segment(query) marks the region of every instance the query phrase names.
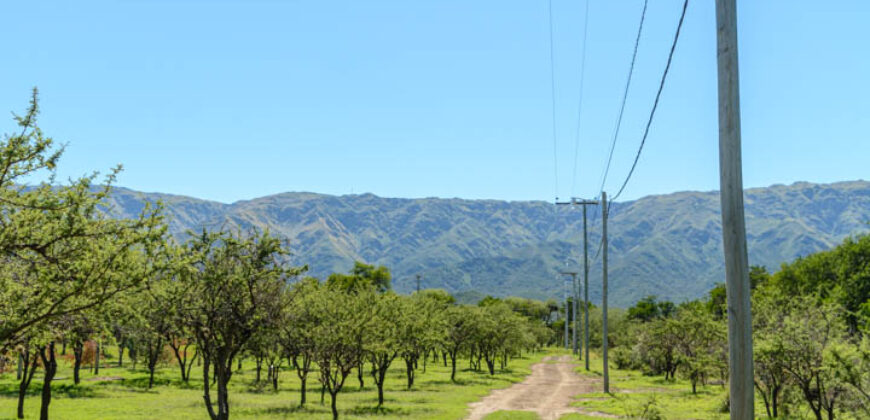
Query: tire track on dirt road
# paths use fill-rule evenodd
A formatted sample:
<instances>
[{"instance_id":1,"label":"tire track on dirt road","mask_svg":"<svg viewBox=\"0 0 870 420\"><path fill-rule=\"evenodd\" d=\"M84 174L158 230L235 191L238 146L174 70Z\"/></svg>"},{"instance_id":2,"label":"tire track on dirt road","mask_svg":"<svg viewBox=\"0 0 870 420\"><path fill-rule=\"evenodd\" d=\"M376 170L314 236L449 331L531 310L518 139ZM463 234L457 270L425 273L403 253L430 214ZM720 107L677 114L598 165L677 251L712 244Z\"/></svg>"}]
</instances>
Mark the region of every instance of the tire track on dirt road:
<instances>
[{"instance_id":1,"label":"tire track on dirt road","mask_svg":"<svg viewBox=\"0 0 870 420\"><path fill-rule=\"evenodd\" d=\"M480 420L490 413L503 410L531 411L537 413L541 420L556 420L563 415L571 413L580 413L588 416L607 417L616 417L605 414L586 411L579 407L572 407L571 403L575 402L578 395L601 390L600 379L578 375L574 370L577 364L570 355L545 357L542 362L532 365L532 372L525 380L510 387L494 391L480 401L469 405L470 411L465 420Z\"/></svg>"}]
</instances>

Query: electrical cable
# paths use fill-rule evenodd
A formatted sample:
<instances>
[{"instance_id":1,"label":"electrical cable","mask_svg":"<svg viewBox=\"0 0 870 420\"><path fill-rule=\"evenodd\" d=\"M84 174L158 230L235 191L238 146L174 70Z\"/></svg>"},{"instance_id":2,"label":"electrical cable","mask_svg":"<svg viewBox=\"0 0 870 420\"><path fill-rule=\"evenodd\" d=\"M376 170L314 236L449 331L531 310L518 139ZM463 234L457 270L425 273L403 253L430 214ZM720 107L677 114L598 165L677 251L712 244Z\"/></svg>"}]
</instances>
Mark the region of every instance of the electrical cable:
<instances>
[{"instance_id":1,"label":"electrical cable","mask_svg":"<svg viewBox=\"0 0 870 420\"><path fill-rule=\"evenodd\" d=\"M683 6L682 11L675 34L668 58L652 108L645 129L642 139L633 163L623 184L613 198L614 200L621 195L628 183L637 165L650 130L651 125L658 105L672 61L686 13L689 0L685 0Z\"/></svg>"}]
</instances>

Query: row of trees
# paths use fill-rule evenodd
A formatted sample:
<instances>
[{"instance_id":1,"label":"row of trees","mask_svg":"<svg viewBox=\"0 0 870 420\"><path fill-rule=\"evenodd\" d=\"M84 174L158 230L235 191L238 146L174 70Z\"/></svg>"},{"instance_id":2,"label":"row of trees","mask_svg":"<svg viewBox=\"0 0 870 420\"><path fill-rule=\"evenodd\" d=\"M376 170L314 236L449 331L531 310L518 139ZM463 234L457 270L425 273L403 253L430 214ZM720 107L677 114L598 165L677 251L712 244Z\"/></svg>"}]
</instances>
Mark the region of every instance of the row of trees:
<instances>
[{"instance_id":1,"label":"row of trees","mask_svg":"<svg viewBox=\"0 0 870 420\"><path fill-rule=\"evenodd\" d=\"M848 416L861 417L870 416L870 235L848 239L836 249L812 255L784 265L780 271L771 275L763 267L754 267L751 272L755 385L769 418L794 415L804 409L820 420ZM724 384L727 380L726 298L723 285L712 289L708 298L676 305L647 297L628 310L628 320L615 334L614 362L620 367L642 369L646 373L672 379L679 375L689 380L694 393L697 384L716 380Z\"/></svg>"},{"instance_id":2,"label":"row of trees","mask_svg":"<svg viewBox=\"0 0 870 420\"><path fill-rule=\"evenodd\" d=\"M293 369L303 385L299 403L305 404L306 385L312 372L331 398L333 417L337 417L336 399L354 370L361 385L369 374L377 386L379 404L383 404L386 372L397 359L404 363L409 389L430 358L452 364L455 381L458 358L469 358L472 368L493 374L522 352L537 349L554 338L547 326L553 312L547 305L520 299L490 302L482 306L457 306L446 292L428 291L408 297L391 293L389 270L358 263L349 274L334 274L325 281L301 277L307 268L290 266L286 244L268 232L216 231L191 232L187 241L180 245L167 236L159 205L146 205L137 218L117 218L110 204L110 187L119 168L96 186L96 174L57 185L54 173L62 151L37 126L38 105L36 90L25 115L15 117L20 129L0 142L0 362L19 364L19 418L23 418L24 396L38 369L43 371L40 419L48 419L52 384L58 368L58 354L72 353L74 382L78 385L82 366L92 354L95 373L99 372L101 349L110 344L119 346L118 365L122 364L125 351L132 361L143 360L150 373L149 387L154 386L154 373L169 348L183 381L189 381L195 364L201 368L205 406L212 420L228 420L230 413L228 385L243 356L255 360L259 373L265 363L268 380L277 388L281 370ZM24 184L40 178L45 181L35 187Z\"/></svg>"}]
</instances>

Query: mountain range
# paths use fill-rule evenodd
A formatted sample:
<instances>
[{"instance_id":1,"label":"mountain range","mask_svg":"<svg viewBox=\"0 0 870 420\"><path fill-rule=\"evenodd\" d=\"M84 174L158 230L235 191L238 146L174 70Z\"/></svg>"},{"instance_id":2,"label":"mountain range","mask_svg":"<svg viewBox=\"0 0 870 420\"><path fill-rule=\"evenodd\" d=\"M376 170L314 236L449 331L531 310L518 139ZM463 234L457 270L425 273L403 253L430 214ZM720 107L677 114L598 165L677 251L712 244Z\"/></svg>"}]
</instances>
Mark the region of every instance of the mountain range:
<instances>
[{"instance_id":1,"label":"mountain range","mask_svg":"<svg viewBox=\"0 0 870 420\"><path fill-rule=\"evenodd\" d=\"M542 299L562 297L565 288L561 271L582 271L582 214L579 208L537 201L511 201L426 198L387 198L366 194L336 196L303 192L284 193L228 204L181 196L116 188L110 200L116 216L135 216L147 201L162 201L171 233L183 241L187 231L235 226L265 228L289 240L293 264L308 264L312 276L324 278L331 272L347 272L355 260L388 266L393 274L393 288L404 293L414 290L418 273L423 288L444 288L468 301L484 296L522 296ZM612 203L608 219L609 300L613 306L627 306L647 295L678 301L699 297L724 278L718 191L684 192L643 197L638 200ZM745 201L750 263L775 270L780 264L800 256L833 247L848 236L866 233L870 228L870 182L852 181L829 184L798 183L745 190ZM589 294L595 304L601 297L601 256L594 258L600 242L601 220L599 208L589 208L588 220L590 269Z\"/></svg>"}]
</instances>

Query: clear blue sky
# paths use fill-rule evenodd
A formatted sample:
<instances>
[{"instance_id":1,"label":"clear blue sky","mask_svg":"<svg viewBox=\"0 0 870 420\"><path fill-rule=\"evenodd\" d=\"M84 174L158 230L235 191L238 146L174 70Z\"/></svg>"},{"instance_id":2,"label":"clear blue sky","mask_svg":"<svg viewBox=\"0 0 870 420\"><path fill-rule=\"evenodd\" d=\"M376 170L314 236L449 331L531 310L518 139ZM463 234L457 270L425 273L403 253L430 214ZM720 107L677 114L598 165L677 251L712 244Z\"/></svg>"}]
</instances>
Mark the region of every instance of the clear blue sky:
<instances>
[{"instance_id":1,"label":"clear blue sky","mask_svg":"<svg viewBox=\"0 0 870 420\"><path fill-rule=\"evenodd\" d=\"M0 68L0 111L23 111L32 85L41 88L43 131L69 145L60 174L66 178L125 164L119 184L136 189L189 195L227 202L287 191L311 191L334 194L370 192L391 197L448 197L553 200L554 177L547 0L313 1L125 1L7 2L2 9L3 64ZM870 171L870 38L866 29L870 16L870 1L743 0L739 2L745 185L750 187L803 180L821 182L867 178ZM675 60L646 149L624 199L682 190L718 189L714 1L692 0ZM577 195L595 196L614 124L642 4L642 0L591 0ZM630 166L661 75L682 0L651 0L623 126L606 190L615 191ZM568 197L571 193L584 4L582 0L553 0L554 19L559 196ZM12 120L3 118L0 131L13 130Z\"/></svg>"}]
</instances>

